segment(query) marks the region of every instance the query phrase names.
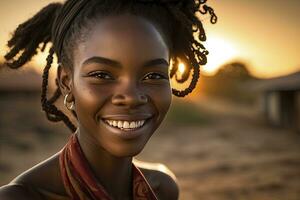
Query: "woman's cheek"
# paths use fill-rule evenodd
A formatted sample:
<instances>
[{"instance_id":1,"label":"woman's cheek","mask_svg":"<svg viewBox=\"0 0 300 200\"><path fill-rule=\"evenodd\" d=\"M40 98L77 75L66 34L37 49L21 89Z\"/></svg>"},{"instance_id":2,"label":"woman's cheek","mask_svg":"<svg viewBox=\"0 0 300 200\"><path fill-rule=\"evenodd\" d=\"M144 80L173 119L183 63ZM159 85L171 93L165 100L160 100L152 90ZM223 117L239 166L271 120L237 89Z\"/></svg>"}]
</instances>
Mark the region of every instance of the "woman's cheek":
<instances>
[{"instance_id":1,"label":"woman's cheek","mask_svg":"<svg viewBox=\"0 0 300 200\"><path fill-rule=\"evenodd\" d=\"M87 114L95 116L102 106L103 106L111 91L111 87L101 85L86 83L87 82L82 82L79 84L75 85L75 95L74 93L75 101L75 105L77 106L78 112L83 113L87 113Z\"/></svg>"},{"instance_id":2,"label":"woman's cheek","mask_svg":"<svg viewBox=\"0 0 300 200\"><path fill-rule=\"evenodd\" d=\"M172 93L170 84L167 83L159 85L146 88L145 90L148 94L154 104L157 111L159 115L159 121L162 121L170 107L172 99Z\"/></svg>"}]
</instances>

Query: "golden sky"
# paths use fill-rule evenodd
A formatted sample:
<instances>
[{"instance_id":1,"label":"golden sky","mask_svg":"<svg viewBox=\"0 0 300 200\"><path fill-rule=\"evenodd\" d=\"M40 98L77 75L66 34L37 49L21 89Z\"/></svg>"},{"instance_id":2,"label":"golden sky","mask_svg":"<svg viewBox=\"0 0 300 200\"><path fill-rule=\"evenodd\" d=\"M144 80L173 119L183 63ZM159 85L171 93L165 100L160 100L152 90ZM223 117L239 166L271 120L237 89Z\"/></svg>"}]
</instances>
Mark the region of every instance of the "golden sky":
<instances>
[{"instance_id":1,"label":"golden sky","mask_svg":"<svg viewBox=\"0 0 300 200\"><path fill-rule=\"evenodd\" d=\"M213 74L219 66L231 60L240 60L249 64L251 73L259 77L271 77L285 74L300 70L300 43L299 39L300 33L300 0L250 0L208 0L208 4L212 6L219 18L218 24L210 25L208 17L203 18L205 27L206 27L208 40L205 44L210 53L208 60L208 64L202 68L207 74ZM6 50L5 46L10 34L17 25L33 15L42 7L53 1L49 0L2 0L0 3L0 22L1 26L0 33L0 48L1 60ZM44 66L45 55L34 58L34 63Z\"/></svg>"},{"instance_id":2,"label":"golden sky","mask_svg":"<svg viewBox=\"0 0 300 200\"><path fill-rule=\"evenodd\" d=\"M250 71L257 76L264 77L276 76L300 70L300 58L299 54L300 50L300 0L237 0L207 0L215 8L215 12L218 14L219 20L216 25L211 25L207 24L207 29L208 41L216 38L224 43L217 51L217 55L224 53L225 56L229 52L234 55L233 57L247 62L251 66ZM212 45L211 53L211 57L208 62L216 62L214 51L216 51L216 45Z\"/></svg>"}]
</instances>

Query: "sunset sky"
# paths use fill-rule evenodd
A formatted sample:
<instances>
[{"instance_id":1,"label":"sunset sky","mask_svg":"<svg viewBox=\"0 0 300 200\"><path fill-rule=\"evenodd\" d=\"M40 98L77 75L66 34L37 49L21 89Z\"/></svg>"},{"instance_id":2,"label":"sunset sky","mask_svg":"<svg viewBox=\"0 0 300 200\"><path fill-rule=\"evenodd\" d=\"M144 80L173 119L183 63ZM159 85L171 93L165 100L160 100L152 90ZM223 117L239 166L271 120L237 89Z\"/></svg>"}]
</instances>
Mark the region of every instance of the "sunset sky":
<instances>
[{"instance_id":1,"label":"sunset sky","mask_svg":"<svg viewBox=\"0 0 300 200\"><path fill-rule=\"evenodd\" d=\"M217 69L221 65L232 60L237 60L246 62L249 66L251 71L255 76L262 77L270 77L282 75L300 70L300 42L299 38L300 34L300 0L250 0L208 0L208 4L214 8L219 20L217 24L210 25L208 16L203 18L208 40L205 44L210 53L207 65L202 68L208 74L213 74ZM0 2L0 22L1 26L0 33L0 47L1 61L6 50L5 47L10 32L12 32L17 25L33 15L42 7L53 1L47 0L4 0ZM34 60L34 64L44 65L45 56L37 56Z\"/></svg>"}]
</instances>

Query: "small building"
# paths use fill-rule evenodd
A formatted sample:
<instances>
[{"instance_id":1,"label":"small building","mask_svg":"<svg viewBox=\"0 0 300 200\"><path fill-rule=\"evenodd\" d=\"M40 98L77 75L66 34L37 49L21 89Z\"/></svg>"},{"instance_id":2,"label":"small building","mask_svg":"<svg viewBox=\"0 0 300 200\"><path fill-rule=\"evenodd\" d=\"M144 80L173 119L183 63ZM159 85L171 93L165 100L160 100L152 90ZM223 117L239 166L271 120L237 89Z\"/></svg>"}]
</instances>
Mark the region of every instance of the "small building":
<instances>
[{"instance_id":1,"label":"small building","mask_svg":"<svg viewBox=\"0 0 300 200\"><path fill-rule=\"evenodd\" d=\"M260 97L260 101L261 110L269 123L275 126L286 128L294 130L300 131L300 72L299 72L288 75L269 79L261 80L257 81L254 88L259 91Z\"/></svg>"},{"instance_id":2,"label":"small building","mask_svg":"<svg viewBox=\"0 0 300 200\"><path fill-rule=\"evenodd\" d=\"M47 120L41 106L42 74L29 67L28 68L15 70L6 68L0 69L0 137L5 138L13 137L24 132L37 134L43 137L47 134L52 134L58 130L55 128L64 128L63 124L59 122L59 126L55 125L55 126ZM53 94L53 90L50 86L48 93L48 99ZM60 97L60 102L57 103L63 108L63 104ZM1 140L0 145L1 147Z\"/></svg>"},{"instance_id":3,"label":"small building","mask_svg":"<svg viewBox=\"0 0 300 200\"><path fill-rule=\"evenodd\" d=\"M41 108L40 104L41 88L42 79L41 74L39 74L33 70L24 69L14 70L5 68L0 70L0 108L1 112L0 117L0 128L1 134L8 134L9 130L14 130L14 132L21 132L17 130L21 127L31 127L30 120L33 122L37 122L37 116L42 116Z\"/></svg>"},{"instance_id":4,"label":"small building","mask_svg":"<svg viewBox=\"0 0 300 200\"><path fill-rule=\"evenodd\" d=\"M17 95L15 96L21 95L25 95L29 96L34 95L40 95L41 89L42 79L42 75L32 69L25 69L27 70L21 69L15 70L6 68L3 69L1 69L0 74L0 93L2 97L5 95Z\"/></svg>"}]
</instances>

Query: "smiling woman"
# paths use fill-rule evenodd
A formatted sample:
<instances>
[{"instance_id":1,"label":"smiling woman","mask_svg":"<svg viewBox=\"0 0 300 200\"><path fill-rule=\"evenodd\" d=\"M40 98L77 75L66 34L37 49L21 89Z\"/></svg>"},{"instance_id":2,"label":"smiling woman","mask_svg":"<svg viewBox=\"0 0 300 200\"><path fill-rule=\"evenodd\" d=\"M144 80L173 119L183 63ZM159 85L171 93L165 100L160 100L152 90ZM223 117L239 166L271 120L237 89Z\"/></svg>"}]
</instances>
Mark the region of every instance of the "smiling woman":
<instances>
[{"instance_id":1,"label":"smiling woman","mask_svg":"<svg viewBox=\"0 0 300 200\"><path fill-rule=\"evenodd\" d=\"M202 44L198 42L206 39L201 21L196 17L197 11L205 15L208 11L212 16L211 20L214 24L217 20L212 8L208 7L204 1L146 0L132 1L68 0L63 4L57 3L50 4L26 22L18 27L8 44L11 49L6 55L7 65L12 68L19 68L29 61L41 43L45 45L50 41L53 45L47 59L47 64L44 70L41 101L43 110L50 121L63 121L73 133L64 148L52 157L28 170L0 189L0 199L115 199L178 199L178 187L174 175L168 170L160 171L161 168L150 168L133 161L133 157L140 153L152 135L162 122L171 104L171 95L184 96L193 91L199 76L199 66L205 64L207 52ZM58 88L51 98L47 98L48 73L52 63L54 53L58 56L57 84ZM179 90L170 87L170 80L178 71L183 72L179 82L185 82L191 73L192 80L187 89ZM64 96L64 104L75 117L77 122L75 126L62 111L58 110L54 103L61 95ZM185 69L178 68L178 59L188 64ZM198 41L193 36L193 32L199 32ZM21 57L14 58L21 52ZM178 34L173 34L176 28ZM170 66L171 59L174 64Z\"/></svg>"}]
</instances>

